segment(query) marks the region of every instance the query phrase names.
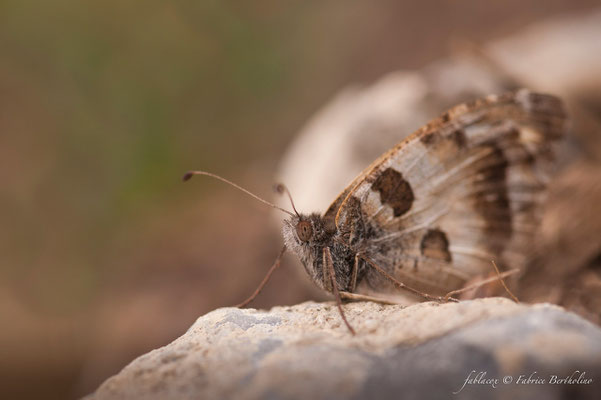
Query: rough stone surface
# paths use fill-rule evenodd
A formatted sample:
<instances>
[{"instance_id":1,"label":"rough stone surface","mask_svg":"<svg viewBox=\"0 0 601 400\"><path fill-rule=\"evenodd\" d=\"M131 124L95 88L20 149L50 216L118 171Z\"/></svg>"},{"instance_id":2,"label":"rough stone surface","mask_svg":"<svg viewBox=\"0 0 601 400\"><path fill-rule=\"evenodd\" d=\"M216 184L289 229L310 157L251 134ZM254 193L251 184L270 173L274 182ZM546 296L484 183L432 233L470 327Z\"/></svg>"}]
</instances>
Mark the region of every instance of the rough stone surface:
<instances>
[{"instance_id":1,"label":"rough stone surface","mask_svg":"<svg viewBox=\"0 0 601 400\"><path fill-rule=\"evenodd\" d=\"M490 398L601 398L601 328L556 306L544 304L530 306L516 304L500 297L446 304L422 303L407 307L361 302L345 304L346 315L358 334L353 337L343 324L334 304L309 302L289 307L276 307L269 311L228 308L218 309L198 319L185 334L170 344L140 357L104 383L88 400L141 398L148 399L355 399ZM551 384L550 375L579 377L583 371L591 383ZM462 388L471 371L473 379L479 373L487 373L478 384L469 384ZM545 379L545 383L515 383L521 374L525 380L534 373L530 380ZM499 380L495 387L482 381L490 378ZM505 376L511 376L512 383L502 383Z\"/></svg>"}]
</instances>

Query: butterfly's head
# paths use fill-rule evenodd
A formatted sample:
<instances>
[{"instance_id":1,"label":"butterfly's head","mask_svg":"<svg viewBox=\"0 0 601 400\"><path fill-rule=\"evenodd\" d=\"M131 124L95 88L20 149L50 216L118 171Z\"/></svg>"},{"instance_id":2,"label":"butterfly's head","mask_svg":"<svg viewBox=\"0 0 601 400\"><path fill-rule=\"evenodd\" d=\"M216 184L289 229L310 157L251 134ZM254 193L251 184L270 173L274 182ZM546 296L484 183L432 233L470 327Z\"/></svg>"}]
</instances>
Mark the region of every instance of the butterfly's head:
<instances>
[{"instance_id":1,"label":"butterfly's head","mask_svg":"<svg viewBox=\"0 0 601 400\"><path fill-rule=\"evenodd\" d=\"M324 218L315 213L308 215L298 215L285 220L282 231L284 240L286 247L298 256L311 277L321 276L321 271L315 271L315 266L321 263L316 262L321 256L324 246L331 246L334 237L337 231L333 218ZM315 280L320 281L321 279Z\"/></svg>"},{"instance_id":2,"label":"butterfly's head","mask_svg":"<svg viewBox=\"0 0 601 400\"><path fill-rule=\"evenodd\" d=\"M315 214L293 216L285 221L283 229L284 238L286 245L292 249L299 246L304 247L311 246L320 243L322 244L329 239L335 234L337 229L333 219L329 218L322 218L319 214Z\"/></svg>"}]
</instances>

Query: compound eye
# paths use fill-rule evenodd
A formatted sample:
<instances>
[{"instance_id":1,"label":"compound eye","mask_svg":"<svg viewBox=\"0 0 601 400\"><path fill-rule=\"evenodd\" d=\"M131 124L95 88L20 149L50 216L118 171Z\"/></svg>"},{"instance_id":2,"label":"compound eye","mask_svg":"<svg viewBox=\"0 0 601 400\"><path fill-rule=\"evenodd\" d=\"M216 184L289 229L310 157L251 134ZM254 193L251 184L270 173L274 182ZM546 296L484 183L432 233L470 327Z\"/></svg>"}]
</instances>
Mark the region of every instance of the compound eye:
<instances>
[{"instance_id":1,"label":"compound eye","mask_svg":"<svg viewBox=\"0 0 601 400\"><path fill-rule=\"evenodd\" d=\"M309 221L301 221L297 224L296 228L297 234L300 240L304 242L308 242L311 239L313 232L311 224Z\"/></svg>"}]
</instances>

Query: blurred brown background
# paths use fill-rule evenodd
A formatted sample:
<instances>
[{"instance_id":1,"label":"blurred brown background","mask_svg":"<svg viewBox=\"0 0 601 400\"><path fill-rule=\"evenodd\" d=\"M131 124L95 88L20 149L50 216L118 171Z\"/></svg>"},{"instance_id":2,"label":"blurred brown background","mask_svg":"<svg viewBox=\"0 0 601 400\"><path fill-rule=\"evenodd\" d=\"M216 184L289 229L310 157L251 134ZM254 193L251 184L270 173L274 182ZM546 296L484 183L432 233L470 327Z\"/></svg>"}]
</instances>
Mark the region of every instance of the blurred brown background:
<instances>
[{"instance_id":1,"label":"blurred brown background","mask_svg":"<svg viewBox=\"0 0 601 400\"><path fill-rule=\"evenodd\" d=\"M269 221L270 210L244 195L209 179L197 179L184 186L179 179L184 171L197 168L214 171L268 197L280 154L306 119L342 87L350 83L372 81L387 72L401 68L417 68L444 55L452 39L466 39L478 43L507 35L533 22L553 16L581 12L599 4L595 0L518 0L483 2L478 0L399 2L304 1L300 2L137 1L45 2L6 0L0 2L0 313L0 390L11 397L72 398L87 394L137 355L165 344L182 334L197 317L217 307L235 304L252 292L277 254L282 240ZM284 266L254 305L258 307L296 303L316 296Z\"/></svg>"}]
</instances>

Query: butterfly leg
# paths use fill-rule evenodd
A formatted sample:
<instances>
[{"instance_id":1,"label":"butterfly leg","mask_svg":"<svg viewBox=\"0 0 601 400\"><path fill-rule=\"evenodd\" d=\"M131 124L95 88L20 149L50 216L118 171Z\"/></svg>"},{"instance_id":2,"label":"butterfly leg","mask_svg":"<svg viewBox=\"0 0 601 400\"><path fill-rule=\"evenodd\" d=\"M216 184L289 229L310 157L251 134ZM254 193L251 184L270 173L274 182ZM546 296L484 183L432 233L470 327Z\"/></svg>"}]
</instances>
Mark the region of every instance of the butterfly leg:
<instances>
[{"instance_id":1,"label":"butterfly leg","mask_svg":"<svg viewBox=\"0 0 601 400\"><path fill-rule=\"evenodd\" d=\"M266 284L273 273L281 264L281 260L286 250L286 246L284 246L280 252L274 263L262 281L252 295L247 299L234 307L240 308L244 307L254 300Z\"/></svg>"},{"instance_id":2,"label":"butterfly leg","mask_svg":"<svg viewBox=\"0 0 601 400\"><path fill-rule=\"evenodd\" d=\"M501 273L498 268L495 262L493 260L492 263L496 273L496 276L481 280L478 281L474 284L466 286L460 289L454 290L448 293L444 297L446 298L455 295L464 293L481 287L489 283L496 282L500 282L505 290L514 301L514 302L519 303L519 301L516 296L512 293L505 283L504 278L515 274L519 272L519 269L512 269L508 271Z\"/></svg>"},{"instance_id":3,"label":"butterfly leg","mask_svg":"<svg viewBox=\"0 0 601 400\"><path fill-rule=\"evenodd\" d=\"M373 268L391 282L395 286L400 289L406 290L415 294L427 300L442 302L446 302L448 301L455 302L459 302L459 300L453 297L449 296L433 296L408 286L394 278L383 269L370 259L363 255L359 255L360 258L365 261Z\"/></svg>"},{"instance_id":4,"label":"butterfly leg","mask_svg":"<svg viewBox=\"0 0 601 400\"><path fill-rule=\"evenodd\" d=\"M347 320L342 308L342 303L335 276L333 261L329 247L323 247L323 255L324 275L327 275L325 270L327 267L327 272L329 273L331 284L336 300L338 309L343 320L352 335L356 335L354 330Z\"/></svg>"},{"instance_id":5,"label":"butterfly leg","mask_svg":"<svg viewBox=\"0 0 601 400\"><path fill-rule=\"evenodd\" d=\"M385 299L372 296L348 292L340 292L341 298L349 300L360 301L370 301L382 304L394 305L398 304L398 303Z\"/></svg>"},{"instance_id":6,"label":"butterfly leg","mask_svg":"<svg viewBox=\"0 0 601 400\"><path fill-rule=\"evenodd\" d=\"M322 252L323 264L322 272L323 276L323 285L324 289L328 292L333 292L332 282L329 269L329 265L326 256L326 248L324 248ZM331 254L330 257L331 259Z\"/></svg>"},{"instance_id":7,"label":"butterfly leg","mask_svg":"<svg viewBox=\"0 0 601 400\"><path fill-rule=\"evenodd\" d=\"M351 279L349 292L354 293L356 288L359 263L360 258L358 252L355 256L353 267L351 273Z\"/></svg>"}]
</instances>

